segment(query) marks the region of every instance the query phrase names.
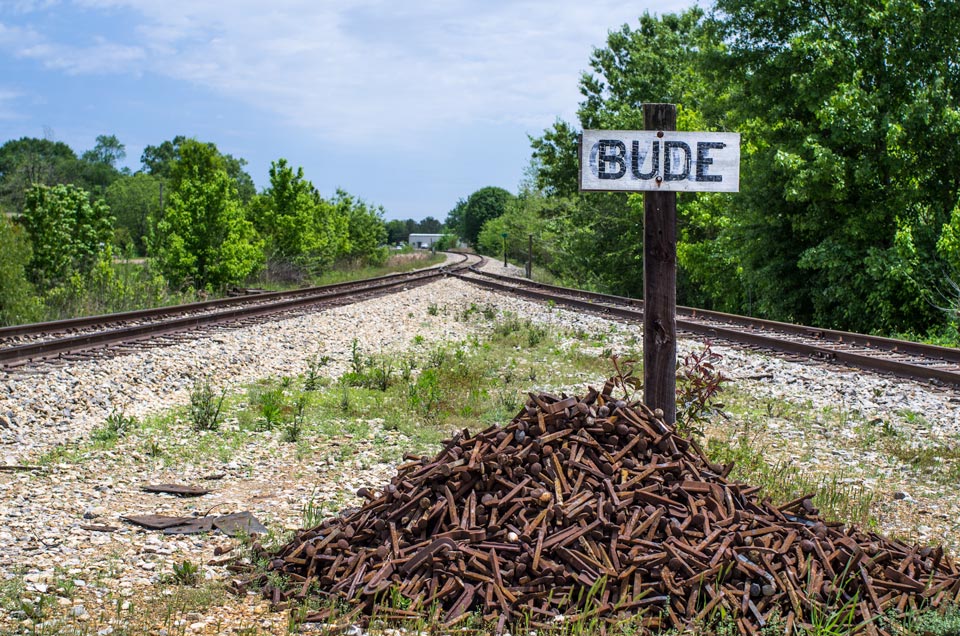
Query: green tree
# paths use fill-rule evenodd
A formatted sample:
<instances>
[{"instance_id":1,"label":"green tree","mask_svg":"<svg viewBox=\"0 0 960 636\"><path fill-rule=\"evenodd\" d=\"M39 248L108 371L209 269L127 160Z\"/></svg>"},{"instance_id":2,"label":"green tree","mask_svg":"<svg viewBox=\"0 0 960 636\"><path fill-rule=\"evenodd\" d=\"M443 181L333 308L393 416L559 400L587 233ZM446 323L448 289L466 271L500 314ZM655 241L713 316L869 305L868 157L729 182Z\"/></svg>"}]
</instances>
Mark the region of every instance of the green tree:
<instances>
[{"instance_id":1,"label":"green tree","mask_svg":"<svg viewBox=\"0 0 960 636\"><path fill-rule=\"evenodd\" d=\"M386 250L382 248L387 238L387 231L382 218L383 212L381 208L375 208L345 192L338 189L332 202L340 217L346 219L348 234L348 239L343 256L349 259L366 261L375 264L379 264L386 260Z\"/></svg>"},{"instance_id":2,"label":"green tree","mask_svg":"<svg viewBox=\"0 0 960 636\"><path fill-rule=\"evenodd\" d=\"M458 238L455 234L445 231L439 239L433 245L434 249L438 251L444 251L453 249L458 247Z\"/></svg>"},{"instance_id":3,"label":"green tree","mask_svg":"<svg viewBox=\"0 0 960 636\"><path fill-rule=\"evenodd\" d=\"M322 199L311 182L305 179L302 168L292 169L283 158L272 164L270 170L270 186L254 200L251 216L255 221L255 225L267 242L267 253L273 267L293 267L304 272L316 273L332 264L341 253L346 239L345 235L346 219L336 209L334 205Z\"/></svg>"},{"instance_id":4,"label":"green tree","mask_svg":"<svg viewBox=\"0 0 960 636\"><path fill-rule=\"evenodd\" d=\"M454 207L449 211L444 224L448 231L453 232L462 238L464 235L464 215L467 204L467 200L460 198L457 202Z\"/></svg>"},{"instance_id":5,"label":"green tree","mask_svg":"<svg viewBox=\"0 0 960 636\"><path fill-rule=\"evenodd\" d=\"M292 261L308 254L315 249L316 236L313 210L315 189L310 182L305 179L302 167L293 170L284 158L272 163L269 171L270 185L258 199L257 213L253 215L255 226L267 242L267 251L271 258Z\"/></svg>"},{"instance_id":6,"label":"green tree","mask_svg":"<svg viewBox=\"0 0 960 636\"><path fill-rule=\"evenodd\" d=\"M141 155L142 170L148 174L166 179L170 177L172 169L179 157L179 146L187 140L186 136L179 135L170 140L165 141L156 146L147 145Z\"/></svg>"},{"instance_id":7,"label":"green tree","mask_svg":"<svg viewBox=\"0 0 960 636\"><path fill-rule=\"evenodd\" d=\"M45 290L64 281L72 273L88 273L100 257L109 247L113 232L113 219L107 205L101 201L91 201L89 194L84 190L72 185L45 186L37 184L26 192L24 208L20 221L28 232L32 247L32 256L29 266L29 272L32 279L40 288Z\"/></svg>"},{"instance_id":8,"label":"green tree","mask_svg":"<svg viewBox=\"0 0 960 636\"><path fill-rule=\"evenodd\" d=\"M241 282L260 267L263 261L263 242L258 236L252 224L245 217L236 189L235 181L227 174L223 159L212 145L186 139L179 145L179 158L169 170L172 188L168 202L156 223L152 250L168 280L175 286L192 285L197 288L219 288Z\"/></svg>"},{"instance_id":9,"label":"green tree","mask_svg":"<svg viewBox=\"0 0 960 636\"><path fill-rule=\"evenodd\" d=\"M960 130L960 5L952 1L898 2L827 0L815 3L793 3L768 0L719 0L713 25L725 48L715 47L706 60L713 74L729 82L730 124L744 133L741 191L729 231L737 233L745 277L762 312L782 318L866 331L925 330L941 319L930 297L943 275L936 249L942 228L949 223L960 190L960 147L955 142ZM920 256L912 262L902 259L907 242Z\"/></svg>"},{"instance_id":10,"label":"green tree","mask_svg":"<svg viewBox=\"0 0 960 636\"><path fill-rule=\"evenodd\" d=\"M532 139L531 187L555 202L540 206L537 212L554 255L543 263L555 276L568 283L628 295L642 295L642 198L621 193L579 193L578 188L578 127L559 119L539 137ZM582 75L579 87L584 98L578 110L578 122L583 128L636 129L643 128L642 102L680 102L678 128L708 130L717 126L701 114L703 98L710 95L695 61L708 44L703 27L703 11L696 7L681 13L655 17L645 12L636 28L625 25L609 32L605 47L595 49L589 60L590 71ZM678 223L680 234L698 242L715 229L711 217L686 211L698 201L696 195L679 197ZM689 298L694 291L683 268L677 284L681 299Z\"/></svg>"},{"instance_id":11,"label":"green tree","mask_svg":"<svg viewBox=\"0 0 960 636\"><path fill-rule=\"evenodd\" d=\"M409 232L405 222L401 220L391 220L386 222L385 226L387 231L387 243L391 245L395 245L398 243L403 243L407 241L409 236Z\"/></svg>"},{"instance_id":12,"label":"green tree","mask_svg":"<svg viewBox=\"0 0 960 636\"><path fill-rule=\"evenodd\" d=\"M514 197L511 193L502 188L489 186L473 192L467 200L463 213L463 236L466 241L473 245L477 244L480 231L484 223L500 216L506 211L508 205Z\"/></svg>"},{"instance_id":13,"label":"green tree","mask_svg":"<svg viewBox=\"0 0 960 636\"><path fill-rule=\"evenodd\" d=\"M187 142L197 142L179 134L171 140L165 141L156 146L146 146L141 156L141 163L145 172L152 175L164 178L169 178L173 176L177 164L181 157L181 148ZM247 164L246 159L236 158L229 154L222 154L212 142L205 143L222 159L222 167L234 182L240 199L245 204L251 200L256 194L256 189L251 176L243 169Z\"/></svg>"},{"instance_id":14,"label":"green tree","mask_svg":"<svg viewBox=\"0 0 960 636\"><path fill-rule=\"evenodd\" d=\"M29 243L21 228L15 225L0 213L0 252L3 256L0 260L0 325L20 324L39 320L41 313L41 305L27 276L27 268L31 259L31 252Z\"/></svg>"},{"instance_id":15,"label":"green tree","mask_svg":"<svg viewBox=\"0 0 960 636\"><path fill-rule=\"evenodd\" d=\"M638 27L611 31L605 46L595 50L581 84L580 125L591 128L640 128L642 102L677 102L679 130L736 130L742 134L741 191L738 195L682 194L678 196L678 295L681 302L790 320L867 331L924 331L943 322L944 293L958 277L953 264L955 210L960 192L960 147L954 142L960 132L960 4L942 1L825 0L814 4L775 0L719 0L709 18L696 8L678 15L642 16ZM566 196L573 205L564 213L544 222L555 230L565 276L591 279L612 289L629 287L626 276L640 277L626 255L590 259L588 244L617 245L637 235L638 207L620 195L576 193L576 126L560 121L532 142L536 184L547 196ZM632 213L633 223L616 219ZM625 269L611 272L609 262Z\"/></svg>"},{"instance_id":16,"label":"green tree","mask_svg":"<svg viewBox=\"0 0 960 636\"><path fill-rule=\"evenodd\" d=\"M578 193L578 173L579 167L577 153L579 132L567 122L558 119L551 128L547 129L540 138L529 137L533 153L534 181L538 189L550 195L572 197Z\"/></svg>"},{"instance_id":17,"label":"green tree","mask_svg":"<svg viewBox=\"0 0 960 636\"><path fill-rule=\"evenodd\" d=\"M124 230L132 242L136 253L141 256L146 255L149 226L149 219L157 216L159 212L161 191L163 180L157 177L142 172L132 175L124 176L114 182L106 189L105 199L115 216L115 226L118 233Z\"/></svg>"},{"instance_id":18,"label":"green tree","mask_svg":"<svg viewBox=\"0 0 960 636\"><path fill-rule=\"evenodd\" d=\"M526 261L529 246L528 240L532 236L534 262L555 273L559 265L554 258L561 239L553 230L551 224L548 220L569 212L569 202L555 197L546 197L536 191L525 191L510 201L504 214L485 223L478 239L478 248L483 254L502 256L504 244L503 234L507 233L506 246L508 257L521 262Z\"/></svg>"},{"instance_id":19,"label":"green tree","mask_svg":"<svg viewBox=\"0 0 960 636\"><path fill-rule=\"evenodd\" d=\"M117 169L117 163L126 157L125 147L115 135L97 135L96 142L94 148L84 153L81 158L86 162L104 164Z\"/></svg>"},{"instance_id":20,"label":"green tree","mask_svg":"<svg viewBox=\"0 0 960 636\"><path fill-rule=\"evenodd\" d=\"M33 184L52 185L76 181L80 171L78 158L72 149L65 143L42 139L24 137L17 140L11 140L0 146L0 202L12 212L18 214L22 211L26 192Z\"/></svg>"},{"instance_id":21,"label":"green tree","mask_svg":"<svg viewBox=\"0 0 960 636\"><path fill-rule=\"evenodd\" d=\"M438 234L443 230L443 225L440 221L429 215L417 223L417 230L419 233Z\"/></svg>"}]
</instances>

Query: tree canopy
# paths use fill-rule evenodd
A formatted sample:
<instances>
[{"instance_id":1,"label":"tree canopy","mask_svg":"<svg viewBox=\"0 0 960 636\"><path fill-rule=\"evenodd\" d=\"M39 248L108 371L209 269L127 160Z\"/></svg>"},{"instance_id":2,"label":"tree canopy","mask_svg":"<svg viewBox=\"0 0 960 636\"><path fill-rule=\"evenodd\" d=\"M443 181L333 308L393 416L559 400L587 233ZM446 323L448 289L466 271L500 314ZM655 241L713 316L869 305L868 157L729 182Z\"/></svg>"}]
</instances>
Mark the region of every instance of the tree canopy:
<instances>
[{"instance_id":1,"label":"tree canopy","mask_svg":"<svg viewBox=\"0 0 960 636\"><path fill-rule=\"evenodd\" d=\"M146 256L149 227L149 219L157 216L159 212L163 179L144 173L124 176L113 182L105 191L105 199L115 217L115 226L118 236L116 242L122 245L128 242L133 245L134 251L141 256Z\"/></svg>"},{"instance_id":2,"label":"tree canopy","mask_svg":"<svg viewBox=\"0 0 960 636\"><path fill-rule=\"evenodd\" d=\"M624 293L641 277L640 262L624 257L593 259L581 252L591 242L624 251L624 242L639 244L637 203L630 196L576 192L576 137L579 128L642 128L642 102L677 102L679 130L733 130L742 133L740 194L681 194L678 199L678 290L683 303L864 331L926 331L945 321L940 307L960 302L941 293L959 279L960 160L960 4L943 0L826 0L812 4L772 0L718 0L710 15L695 7L677 15L641 16L638 26L611 30L605 46L595 50L580 83L582 99L576 124L559 121L532 141L535 183L544 197L565 197L572 203L566 211L546 221L566 230L557 234L562 255L552 266L573 279L593 278L598 285Z\"/></svg>"},{"instance_id":3,"label":"tree canopy","mask_svg":"<svg viewBox=\"0 0 960 636\"><path fill-rule=\"evenodd\" d=\"M113 219L106 204L98 200L93 200L85 190L72 185L58 185L50 187L35 183L26 193L23 213L19 220L26 229L32 245L32 257L29 263L29 273L34 281L42 290L61 283L73 272L85 273L90 271L100 255L109 249L113 233Z\"/></svg>"},{"instance_id":4,"label":"tree canopy","mask_svg":"<svg viewBox=\"0 0 960 636\"><path fill-rule=\"evenodd\" d=\"M33 287L28 278L28 269L31 258L31 249L22 227L17 226L4 216L0 215L0 281L0 324L19 324L34 321L39 317L40 304Z\"/></svg>"},{"instance_id":5,"label":"tree canopy","mask_svg":"<svg viewBox=\"0 0 960 636\"><path fill-rule=\"evenodd\" d=\"M164 179L173 178L182 152L182 147L185 143L197 141L180 135L154 146L150 145L146 146L141 156L141 162L144 172ZM222 154L213 142L206 142L214 154L220 157L223 169L234 182L239 197L243 203L249 202L256 193L256 188L252 178L244 169L247 164L246 159L236 158L229 154Z\"/></svg>"},{"instance_id":6,"label":"tree canopy","mask_svg":"<svg viewBox=\"0 0 960 636\"><path fill-rule=\"evenodd\" d=\"M178 158L170 168L169 174L172 187L168 202L156 220L152 252L157 258L165 276L175 287L189 285L199 289L208 287L217 288L240 283L263 264L263 244L252 224L245 216L233 179L227 174L225 162L213 146L193 140L185 140L178 147Z\"/></svg>"},{"instance_id":7,"label":"tree canopy","mask_svg":"<svg viewBox=\"0 0 960 636\"><path fill-rule=\"evenodd\" d=\"M478 190L469 196L462 209L462 216L459 221L461 235L469 244L476 244L484 223L502 215L513 198L512 194L503 188L488 186Z\"/></svg>"}]
</instances>

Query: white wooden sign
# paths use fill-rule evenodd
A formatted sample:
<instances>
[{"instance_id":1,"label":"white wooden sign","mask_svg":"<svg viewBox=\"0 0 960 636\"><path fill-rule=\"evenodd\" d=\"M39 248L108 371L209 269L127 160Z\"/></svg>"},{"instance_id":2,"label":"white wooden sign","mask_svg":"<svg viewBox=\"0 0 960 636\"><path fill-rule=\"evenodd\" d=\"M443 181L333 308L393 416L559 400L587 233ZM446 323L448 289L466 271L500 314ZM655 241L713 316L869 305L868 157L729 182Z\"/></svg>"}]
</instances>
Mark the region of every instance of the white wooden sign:
<instances>
[{"instance_id":1,"label":"white wooden sign","mask_svg":"<svg viewBox=\"0 0 960 636\"><path fill-rule=\"evenodd\" d=\"M740 134L733 133L650 131L583 130L580 149L580 190L585 191L684 191L739 192Z\"/></svg>"}]
</instances>

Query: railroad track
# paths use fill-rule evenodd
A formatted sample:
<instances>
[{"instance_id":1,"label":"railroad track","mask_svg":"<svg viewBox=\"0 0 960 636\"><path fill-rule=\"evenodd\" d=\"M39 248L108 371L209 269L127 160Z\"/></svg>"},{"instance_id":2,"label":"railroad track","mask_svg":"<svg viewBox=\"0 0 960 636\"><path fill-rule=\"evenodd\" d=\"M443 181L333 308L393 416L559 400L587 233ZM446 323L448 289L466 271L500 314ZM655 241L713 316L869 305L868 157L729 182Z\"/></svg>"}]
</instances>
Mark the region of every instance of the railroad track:
<instances>
[{"instance_id":1,"label":"railroad track","mask_svg":"<svg viewBox=\"0 0 960 636\"><path fill-rule=\"evenodd\" d=\"M677 331L731 342L905 377L960 386L960 350L887 338L765 320L686 307L677 307ZM537 283L524 279L471 269L455 274L467 281L495 290L635 321L642 321L644 303L640 300Z\"/></svg>"},{"instance_id":2,"label":"railroad track","mask_svg":"<svg viewBox=\"0 0 960 636\"><path fill-rule=\"evenodd\" d=\"M321 305L345 304L404 287L423 284L436 278L482 262L483 258L463 254L456 263L362 280L281 292L268 292L144 310L0 328L0 368L10 368L30 363L84 355L92 350L171 337L206 328L248 323L253 320L274 319Z\"/></svg>"}]
</instances>

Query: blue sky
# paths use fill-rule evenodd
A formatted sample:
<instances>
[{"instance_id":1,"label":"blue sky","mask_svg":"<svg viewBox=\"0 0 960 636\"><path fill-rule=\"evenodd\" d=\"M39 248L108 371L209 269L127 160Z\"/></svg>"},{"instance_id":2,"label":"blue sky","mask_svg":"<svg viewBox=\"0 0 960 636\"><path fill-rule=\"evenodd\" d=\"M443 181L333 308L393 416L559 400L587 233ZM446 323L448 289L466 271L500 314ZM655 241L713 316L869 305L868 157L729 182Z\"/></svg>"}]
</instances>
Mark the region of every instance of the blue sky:
<instances>
[{"instance_id":1,"label":"blue sky","mask_svg":"<svg viewBox=\"0 0 960 636\"><path fill-rule=\"evenodd\" d=\"M386 209L386 218L444 218L457 199L489 184L515 191L530 158L528 135L537 135L558 117L572 119L579 100L578 79L593 47L603 46L608 31L625 23L635 26L642 11L673 12L694 4L693 0L585 1L347 0L230 0L0 0L0 142L23 136L49 136L81 152L92 147L98 134L115 134L127 147L126 165L136 171L143 148L181 134L216 143L220 150L248 160L247 168L260 189L265 186L270 162L281 157L304 168L307 177L327 196L340 187Z\"/></svg>"}]
</instances>

